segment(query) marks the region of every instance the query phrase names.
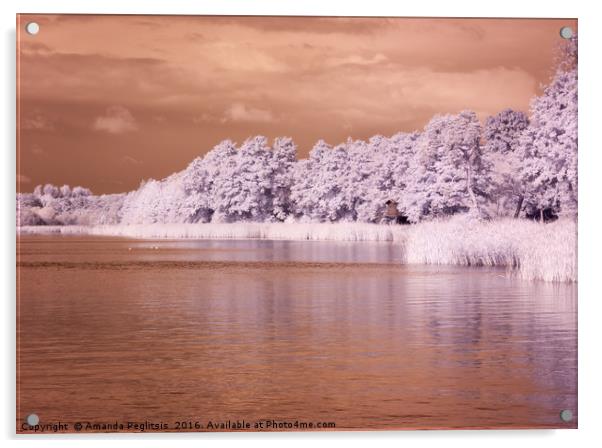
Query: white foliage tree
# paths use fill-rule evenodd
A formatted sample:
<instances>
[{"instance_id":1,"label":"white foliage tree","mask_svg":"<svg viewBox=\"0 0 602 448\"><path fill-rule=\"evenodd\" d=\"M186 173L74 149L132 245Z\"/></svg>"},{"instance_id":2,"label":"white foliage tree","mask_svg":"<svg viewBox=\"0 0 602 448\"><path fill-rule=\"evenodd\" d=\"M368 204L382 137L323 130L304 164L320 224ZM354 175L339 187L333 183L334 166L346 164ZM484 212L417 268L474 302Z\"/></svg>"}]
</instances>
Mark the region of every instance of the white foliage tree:
<instances>
[{"instance_id":1,"label":"white foliage tree","mask_svg":"<svg viewBox=\"0 0 602 448\"><path fill-rule=\"evenodd\" d=\"M226 159L221 161L222 163L214 180L212 196L216 210L215 220L219 222L250 221L259 221L270 220L272 213L273 197L271 189L271 162L272 154L265 137L258 136L249 139L244 142L240 149L226 153Z\"/></svg>"},{"instance_id":2,"label":"white foliage tree","mask_svg":"<svg viewBox=\"0 0 602 448\"><path fill-rule=\"evenodd\" d=\"M379 148L374 148L377 159L377 164L374 171L373 185L372 189L376 194L373 202L378 204L378 208L376 212L377 221L379 221L384 211L386 200L393 200L399 204L399 211L407 217L408 214L406 208L410 196L408 186L411 181L411 164L415 153L417 149L417 144L420 134L416 132L412 133L399 133L394 135L390 138L385 140L386 146Z\"/></svg>"},{"instance_id":3,"label":"white foliage tree","mask_svg":"<svg viewBox=\"0 0 602 448\"><path fill-rule=\"evenodd\" d=\"M293 171L296 161L296 146L291 138L286 137L274 139L273 151L271 169L272 184L273 204L273 217L278 221L285 221L293 212L293 208L291 202L291 191L293 184Z\"/></svg>"},{"instance_id":4,"label":"white foliage tree","mask_svg":"<svg viewBox=\"0 0 602 448\"><path fill-rule=\"evenodd\" d=\"M409 134L399 133L390 138L379 135L373 137L366 143L362 141L348 141L347 146L349 157L349 178L347 184L347 195L353 211L353 220L376 223L381 221L386 207L385 203L390 199L402 205L405 197L408 172L418 133Z\"/></svg>"},{"instance_id":5,"label":"white foliage tree","mask_svg":"<svg viewBox=\"0 0 602 448\"><path fill-rule=\"evenodd\" d=\"M294 183L290 198L294 201L295 212L298 217L321 222L350 221L354 220L353 198L349 195L350 173L349 155L345 145L339 145L333 148L321 139L309 153L309 158L297 164L294 176Z\"/></svg>"},{"instance_id":6,"label":"white foliage tree","mask_svg":"<svg viewBox=\"0 0 602 448\"><path fill-rule=\"evenodd\" d=\"M84 225L107 224L115 224L120 222L120 209L125 195L121 194L94 196L89 189L77 186L73 188L65 184L60 188L51 184L35 186L33 193L21 193L17 195L17 225L66 225L79 224Z\"/></svg>"},{"instance_id":7,"label":"white foliage tree","mask_svg":"<svg viewBox=\"0 0 602 448\"><path fill-rule=\"evenodd\" d=\"M528 117L523 112L506 109L494 116L488 117L483 128L484 154L493 165L493 180L495 187L496 214L502 216L513 214L516 219L522 209L525 193L525 187L520 176L520 172L525 155L521 145L521 138L529 124Z\"/></svg>"},{"instance_id":8,"label":"white foliage tree","mask_svg":"<svg viewBox=\"0 0 602 448\"><path fill-rule=\"evenodd\" d=\"M125 199L122 212L122 223L127 224L148 224L164 222L164 223L177 222L176 218L186 195L178 174L175 174L161 181L151 179L141 183L140 187L136 190L128 193Z\"/></svg>"},{"instance_id":9,"label":"white foliage tree","mask_svg":"<svg viewBox=\"0 0 602 448\"><path fill-rule=\"evenodd\" d=\"M568 45L564 56L551 82L545 89L542 95L533 99L531 103L531 124L524 133L521 141L524 159L520 173L521 180L525 186L525 200L532 214L537 212L543 220L545 210L551 210L554 214L576 216L577 212L577 146L578 142L577 111L578 98L577 93L577 42L575 37Z\"/></svg>"},{"instance_id":10,"label":"white foliage tree","mask_svg":"<svg viewBox=\"0 0 602 448\"><path fill-rule=\"evenodd\" d=\"M416 222L428 216L435 217L470 211L480 218L485 213L483 208L488 196L488 188L491 183L491 166L482 156L482 149L480 143L481 127L475 113L470 111L464 111L457 115L437 115L426 126L417 146L410 170L406 210L411 221Z\"/></svg>"}]
</instances>

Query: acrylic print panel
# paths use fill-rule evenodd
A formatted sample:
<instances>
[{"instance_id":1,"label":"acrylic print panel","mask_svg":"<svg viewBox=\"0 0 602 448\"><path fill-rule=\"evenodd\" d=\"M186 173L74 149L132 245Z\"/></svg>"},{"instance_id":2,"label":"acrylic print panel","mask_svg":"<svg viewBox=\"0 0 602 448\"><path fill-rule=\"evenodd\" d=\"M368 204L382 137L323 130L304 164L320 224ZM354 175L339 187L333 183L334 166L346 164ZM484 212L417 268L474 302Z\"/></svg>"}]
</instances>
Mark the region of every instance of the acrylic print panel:
<instances>
[{"instance_id":1,"label":"acrylic print panel","mask_svg":"<svg viewBox=\"0 0 602 448\"><path fill-rule=\"evenodd\" d=\"M473 428L577 428L577 21L573 19L504 19L22 15L18 16L17 337L17 432L302 431Z\"/></svg>"}]
</instances>

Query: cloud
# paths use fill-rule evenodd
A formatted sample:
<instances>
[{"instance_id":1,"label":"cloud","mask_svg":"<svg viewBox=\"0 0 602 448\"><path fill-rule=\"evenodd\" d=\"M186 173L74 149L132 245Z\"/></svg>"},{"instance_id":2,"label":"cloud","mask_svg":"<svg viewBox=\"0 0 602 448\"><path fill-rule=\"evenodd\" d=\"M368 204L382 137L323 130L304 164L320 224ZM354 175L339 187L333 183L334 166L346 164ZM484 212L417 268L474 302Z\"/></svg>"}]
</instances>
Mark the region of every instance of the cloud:
<instances>
[{"instance_id":1,"label":"cloud","mask_svg":"<svg viewBox=\"0 0 602 448\"><path fill-rule=\"evenodd\" d=\"M214 117L208 113L202 113L202 114L192 117L192 122L195 124L200 124L208 122L214 121Z\"/></svg>"},{"instance_id":2,"label":"cloud","mask_svg":"<svg viewBox=\"0 0 602 448\"><path fill-rule=\"evenodd\" d=\"M21 128L27 130L46 131L50 131L54 130L54 126L50 119L44 115L37 113L24 119L21 124Z\"/></svg>"},{"instance_id":3,"label":"cloud","mask_svg":"<svg viewBox=\"0 0 602 448\"><path fill-rule=\"evenodd\" d=\"M140 160L136 159L135 158L128 155L127 155L122 158L122 161L124 164L139 165L143 163Z\"/></svg>"},{"instance_id":4,"label":"cloud","mask_svg":"<svg viewBox=\"0 0 602 448\"><path fill-rule=\"evenodd\" d=\"M121 134L129 132L136 131L138 127L135 119L129 110L122 106L112 106L107 109L105 115L97 117L93 125L93 129L113 134Z\"/></svg>"},{"instance_id":5,"label":"cloud","mask_svg":"<svg viewBox=\"0 0 602 448\"><path fill-rule=\"evenodd\" d=\"M16 179L18 183L31 183L31 178L25 175L21 174L17 174L17 175Z\"/></svg>"},{"instance_id":6,"label":"cloud","mask_svg":"<svg viewBox=\"0 0 602 448\"><path fill-rule=\"evenodd\" d=\"M263 34L269 33L304 34L308 33L321 35L342 34L354 36L361 35L361 39L366 37L364 35L374 34L396 25L397 19L381 18L375 19L371 18L351 17L347 18L341 17L334 18L328 17L289 17L276 16L268 17L247 17L242 21L237 16L212 16L210 25L219 26L236 26L258 30ZM268 39L273 40L273 36L269 35Z\"/></svg>"},{"instance_id":7,"label":"cloud","mask_svg":"<svg viewBox=\"0 0 602 448\"><path fill-rule=\"evenodd\" d=\"M33 144L31 148L31 153L34 155L39 156L43 156L47 155L46 151L43 148L36 144Z\"/></svg>"},{"instance_id":8,"label":"cloud","mask_svg":"<svg viewBox=\"0 0 602 448\"><path fill-rule=\"evenodd\" d=\"M52 54L53 52L50 47L39 42L22 41L20 48L21 52L27 54L31 54L45 56Z\"/></svg>"},{"instance_id":9,"label":"cloud","mask_svg":"<svg viewBox=\"0 0 602 448\"><path fill-rule=\"evenodd\" d=\"M267 110L250 107L248 107L241 103L235 103L225 111L221 121L225 123L229 121L236 122L261 122L266 123L275 121L275 119L271 112Z\"/></svg>"},{"instance_id":10,"label":"cloud","mask_svg":"<svg viewBox=\"0 0 602 448\"><path fill-rule=\"evenodd\" d=\"M333 67L345 65L367 66L381 63L387 61L388 59L384 54L378 53L371 58L367 58L363 56L359 55L352 55L342 58L335 58L331 61L330 61L329 65Z\"/></svg>"}]
</instances>

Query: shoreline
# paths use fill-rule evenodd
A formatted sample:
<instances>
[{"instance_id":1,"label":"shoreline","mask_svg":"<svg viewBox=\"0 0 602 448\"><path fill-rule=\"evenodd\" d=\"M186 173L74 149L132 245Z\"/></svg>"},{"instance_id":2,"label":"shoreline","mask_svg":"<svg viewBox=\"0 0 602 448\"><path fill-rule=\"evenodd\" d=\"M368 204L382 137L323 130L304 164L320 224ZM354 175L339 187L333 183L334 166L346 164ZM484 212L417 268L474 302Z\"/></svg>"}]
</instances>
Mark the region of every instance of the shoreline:
<instances>
[{"instance_id":1,"label":"shoreline","mask_svg":"<svg viewBox=\"0 0 602 448\"><path fill-rule=\"evenodd\" d=\"M31 226L17 227L17 235L80 235L126 237L136 239L253 239L297 241L390 242L403 246L403 264L486 266L502 267L524 279L554 282L577 282L577 223L572 220L561 220L546 224L523 220L508 219L493 221L477 221L462 217L453 218L405 226L358 223L256 223L158 224L79 226Z\"/></svg>"}]
</instances>

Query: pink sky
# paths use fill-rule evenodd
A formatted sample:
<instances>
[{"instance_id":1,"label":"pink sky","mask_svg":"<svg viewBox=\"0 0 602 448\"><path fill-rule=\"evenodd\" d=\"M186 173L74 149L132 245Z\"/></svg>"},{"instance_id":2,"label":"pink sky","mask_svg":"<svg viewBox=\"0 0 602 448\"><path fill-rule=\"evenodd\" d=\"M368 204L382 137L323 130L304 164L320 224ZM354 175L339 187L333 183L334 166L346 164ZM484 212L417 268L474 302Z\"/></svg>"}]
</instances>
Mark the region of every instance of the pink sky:
<instances>
[{"instance_id":1,"label":"pink sky","mask_svg":"<svg viewBox=\"0 0 602 448\"><path fill-rule=\"evenodd\" d=\"M556 48L562 42L558 31L563 25L578 26L575 19L436 19L137 16L21 15L18 22L19 119L18 189L29 192L39 183L83 185L98 193L126 191L137 187L142 178L162 178L185 167L195 157L203 154L227 137L240 143L250 135L291 136L299 146L299 156L303 158L320 137L334 145L351 137L355 139L421 129L434 114L473 109L482 118L508 107L528 111L529 100L552 75ZM41 24L38 36L25 34L24 25L32 20Z\"/></svg>"}]
</instances>

